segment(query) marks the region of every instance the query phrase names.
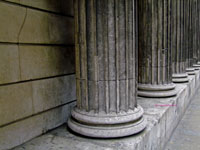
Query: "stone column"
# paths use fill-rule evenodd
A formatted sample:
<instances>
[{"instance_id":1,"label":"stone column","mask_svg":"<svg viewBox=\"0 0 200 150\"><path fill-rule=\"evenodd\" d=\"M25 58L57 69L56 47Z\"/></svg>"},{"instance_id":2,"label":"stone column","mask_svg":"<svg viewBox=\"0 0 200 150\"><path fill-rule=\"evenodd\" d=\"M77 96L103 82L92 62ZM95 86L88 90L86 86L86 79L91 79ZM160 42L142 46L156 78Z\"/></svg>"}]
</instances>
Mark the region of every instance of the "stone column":
<instances>
[{"instance_id":1,"label":"stone column","mask_svg":"<svg viewBox=\"0 0 200 150\"><path fill-rule=\"evenodd\" d=\"M198 60L197 64L200 65L200 35L199 37L200 31L200 0L197 0L197 20L198 18L197 23L197 44L198 42L197 46L197 50Z\"/></svg>"},{"instance_id":2,"label":"stone column","mask_svg":"<svg viewBox=\"0 0 200 150\"><path fill-rule=\"evenodd\" d=\"M172 0L172 22L172 46L171 44L172 52L172 73L173 71L172 79L174 83L179 83L188 82L188 76L185 70L186 70L186 57L185 42L184 23L184 1L182 0Z\"/></svg>"},{"instance_id":3,"label":"stone column","mask_svg":"<svg viewBox=\"0 0 200 150\"><path fill-rule=\"evenodd\" d=\"M152 1L144 0L139 0L139 59L139 83L138 90L139 88L138 94L139 96L148 97L168 97L176 95L175 85L172 81L172 69L171 64L172 66L171 53L171 21L170 17L171 13L171 2L175 0L150 0Z\"/></svg>"},{"instance_id":4,"label":"stone column","mask_svg":"<svg viewBox=\"0 0 200 150\"><path fill-rule=\"evenodd\" d=\"M198 70L200 69L200 65L198 63L198 49L199 51L198 45L199 47L198 42L199 35L198 32L199 34L198 30L199 26L198 28L198 19L199 21L198 17L199 13L198 15L198 5L197 1L199 0L193 0L192 2L193 18L192 16L193 21L192 25L193 33L193 50L194 48L193 55L194 62L193 67L196 69L194 70Z\"/></svg>"},{"instance_id":5,"label":"stone column","mask_svg":"<svg viewBox=\"0 0 200 150\"><path fill-rule=\"evenodd\" d=\"M143 117L143 109L137 104L136 100L137 82L136 78L137 70L136 64L137 60L137 44L137 35L136 0L74 0L75 10L75 34L76 39L75 43L76 51L76 73L77 95L77 106L72 111L72 116L68 122L68 126L74 131L85 136L103 138L123 137L141 132L146 127L146 122Z\"/></svg>"},{"instance_id":6,"label":"stone column","mask_svg":"<svg viewBox=\"0 0 200 150\"><path fill-rule=\"evenodd\" d=\"M187 41L186 41L188 46L186 50L186 56L187 54L186 62L187 66L186 71L189 75L195 75L195 70L193 66L194 62L193 55L193 37L192 22L192 0L186 0L188 1L183 1L187 4L185 5L186 9L185 8L186 12L185 11L186 18L186 29L187 37Z\"/></svg>"}]
</instances>

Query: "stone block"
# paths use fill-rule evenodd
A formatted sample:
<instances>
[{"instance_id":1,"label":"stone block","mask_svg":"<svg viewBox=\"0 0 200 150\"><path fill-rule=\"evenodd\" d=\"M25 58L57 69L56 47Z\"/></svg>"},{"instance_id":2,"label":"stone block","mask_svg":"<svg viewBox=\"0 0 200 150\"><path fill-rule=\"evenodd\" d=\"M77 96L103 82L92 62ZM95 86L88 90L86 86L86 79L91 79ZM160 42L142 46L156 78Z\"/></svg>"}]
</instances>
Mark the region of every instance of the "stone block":
<instances>
[{"instance_id":1,"label":"stone block","mask_svg":"<svg viewBox=\"0 0 200 150\"><path fill-rule=\"evenodd\" d=\"M66 122L67 119L70 113L70 111L71 107L75 105L75 103L71 103L71 104L60 107L54 109L37 115L18 122L9 125L2 128L0 128L0 150L4 150L12 148L25 142L33 138L42 134L51 129L61 125Z\"/></svg>"},{"instance_id":2,"label":"stone block","mask_svg":"<svg viewBox=\"0 0 200 150\"><path fill-rule=\"evenodd\" d=\"M16 82L20 80L20 70L19 61L18 46L16 45L0 44L0 84L10 83L12 82Z\"/></svg>"},{"instance_id":3,"label":"stone block","mask_svg":"<svg viewBox=\"0 0 200 150\"><path fill-rule=\"evenodd\" d=\"M8 4L1 1L0 2L0 22L1 20L0 27L0 42L18 42L18 41L20 30L23 24L26 14L26 8Z\"/></svg>"},{"instance_id":4,"label":"stone block","mask_svg":"<svg viewBox=\"0 0 200 150\"><path fill-rule=\"evenodd\" d=\"M24 24L21 30L21 32L19 36L19 42L22 43L30 43L49 44L56 44L73 45L74 43L74 23L73 18L69 17L62 16L56 15L49 13L31 9L28 8L27 11L26 20L25 18Z\"/></svg>"},{"instance_id":5,"label":"stone block","mask_svg":"<svg viewBox=\"0 0 200 150\"><path fill-rule=\"evenodd\" d=\"M0 126L4 125L8 123L12 122L25 117L32 115L33 111L32 106L32 87L31 83L23 83L19 84L16 84L4 86L0 86Z\"/></svg>"},{"instance_id":6,"label":"stone block","mask_svg":"<svg viewBox=\"0 0 200 150\"><path fill-rule=\"evenodd\" d=\"M5 0L7 1L14 2L12 3L17 3L22 5L29 6L34 8L38 8L40 9L49 11L63 14L73 16L73 0L56 0L58 1L52 0Z\"/></svg>"},{"instance_id":7,"label":"stone block","mask_svg":"<svg viewBox=\"0 0 200 150\"><path fill-rule=\"evenodd\" d=\"M21 78L23 80L27 80L41 78L66 74L71 74L75 72L74 61L75 60L74 55L74 48L72 47L49 46L20 46L19 51L20 52Z\"/></svg>"},{"instance_id":8,"label":"stone block","mask_svg":"<svg viewBox=\"0 0 200 150\"><path fill-rule=\"evenodd\" d=\"M0 86L0 126L2 126L13 122L35 114L55 108L70 102L76 99L75 80L75 76L73 75L69 75L71 76L66 76L35 81L16 84L13 84L5 86Z\"/></svg>"},{"instance_id":9,"label":"stone block","mask_svg":"<svg viewBox=\"0 0 200 150\"><path fill-rule=\"evenodd\" d=\"M36 113L44 111L70 102L76 99L75 78L76 77L73 75L67 76L49 79L43 80L41 80L33 82L33 101L34 113Z\"/></svg>"}]
</instances>

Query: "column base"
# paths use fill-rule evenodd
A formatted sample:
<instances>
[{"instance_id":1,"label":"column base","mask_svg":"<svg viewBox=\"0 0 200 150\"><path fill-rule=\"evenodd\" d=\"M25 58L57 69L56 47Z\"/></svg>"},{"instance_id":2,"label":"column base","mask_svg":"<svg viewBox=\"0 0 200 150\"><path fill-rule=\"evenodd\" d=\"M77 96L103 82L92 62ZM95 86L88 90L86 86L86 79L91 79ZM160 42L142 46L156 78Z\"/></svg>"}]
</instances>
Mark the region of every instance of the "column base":
<instances>
[{"instance_id":1,"label":"column base","mask_svg":"<svg viewBox=\"0 0 200 150\"><path fill-rule=\"evenodd\" d=\"M200 64L194 64L193 66L195 70L200 70Z\"/></svg>"},{"instance_id":2,"label":"column base","mask_svg":"<svg viewBox=\"0 0 200 150\"><path fill-rule=\"evenodd\" d=\"M138 89L138 96L142 97L155 98L163 98L176 96L177 92L175 89L176 85L172 83L170 84L157 85L145 84L139 84Z\"/></svg>"},{"instance_id":3,"label":"column base","mask_svg":"<svg viewBox=\"0 0 200 150\"><path fill-rule=\"evenodd\" d=\"M189 81L189 79L187 73L182 73L180 74L173 74L172 77L172 81L175 83L184 83Z\"/></svg>"},{"instance_id":4,"label":"column base","mask_svg":"<svg viewBox=\"0 0 200 150\"><path fill-rule=\"evenodd\" d=\"M114 138L127 136L139 133L145 129L147 123L145 119L143 118L143 114L144 112L141 106L138 106L135 110L131 110L127 112L114 113L110 114L100 113L86 112L82 112L75 108L72 112L72 116L68 121L68 125L70 129L77 133L88 137L103 138Z\"/></svg>"},{"instance_id":5,"label":"column base","mask_svg":"<svg viewBox=\"0 0 200 150\"><path fill-rule=\"evenodd\" d=\"M187 68L186 71L187 74L190 75L195 75L195 69L193 68Z\"/></svg>"}]
</instances>

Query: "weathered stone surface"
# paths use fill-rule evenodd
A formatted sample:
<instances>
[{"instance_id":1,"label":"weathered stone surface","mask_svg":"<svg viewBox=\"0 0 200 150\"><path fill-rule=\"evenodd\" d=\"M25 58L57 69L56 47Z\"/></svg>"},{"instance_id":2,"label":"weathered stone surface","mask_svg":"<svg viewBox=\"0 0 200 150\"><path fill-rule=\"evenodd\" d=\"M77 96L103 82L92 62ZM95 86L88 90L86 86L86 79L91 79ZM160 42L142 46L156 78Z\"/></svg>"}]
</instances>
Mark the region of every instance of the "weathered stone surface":
<instances>
[{"instance_id":1,"label":"weathered stone surface","mask_svg":"<svg viewBox=\"0 0 200 150\"><path fill-rule=\"evenodd\" d=\"M138 7L139 21L138 31L139 37L138 42L139 42L138 46L139 50L139 59L138 57L139 69L138 67L139 72L138 83L139 81L138 90L139 90L138 95L144 97L157 97L157 93L159 93L159 97L168 97L176 95L174 88L169 89L173 83L172 84L171 51L171 21L170 17L171 7L171 0L162 1L158 0L153 1L149 2L148 0L139 0L138 3L139 9ZM160 86L163 86L162 90L160 90Z\"/></svg>"},{"instance_id":2,"label":"weathered stone surface","mask_svg":"<svg viewBox=\"0 0 200 150\"><path fill-rule=\"evenodd\" d=\"M32 105L33 101L32 96L32 84L30 83L21 83L23 84L19 84L4 86L0 86L0 126L14 121L18 119L23 118L29 116L33 114L33 109Z\"/></svg>"},{"instance_id":3,"label":"weathered stone surface","mask_svg":"<svg viewBox=\"0 0 200 150\"><path fill-rule=\"evenodd\" d=\"M33 138L42 134L51 129L61 125L66 121L70 113L70 110L72 106L74 106L75 103L71 103L70 105L67 105L60 107L54 109L37 115L15 123L4 127L0 128L0 150L4 150L12 148L25 142Z\"/></svg>"},{"instance_id":4,"label":"weathered stone surface","mask_svg":"<svg viewBox=\"0 0 200 150\"><path fill-rule=\"evenodd\" d=\"M200 138L200 125L199 127L200 121L200 116L199 118L200 112L200 103L199 99L200 95L200 90L198 90L195 95L194 99L190 105L183 118L176 129L171 138L169 142L166 147L166 150L184 150L193 149L195 150L200 149L200 142L199 144Z\"/></svg>"},{"instance_id":5,"label":"weathered stone surface","mask_svg":"<svg viewBox=\"0 0 200 150\"><path fill-rule=\"evenodd\" d=\"M74 131L86 136L102 138L109 138L122 137L138 133L144 130L147 121L143 118L143 109L139 106L137 106L136 97L136 77L137 71L136 66L136 55L137 51L136 40L137 35L136 34L135 29L137 22L136 16L137 4L136 0L122 1L117 2L109 1L106 3L99 1L76 0L74 4L75 6L75 31L76 67L77 99L77 107L73 108L72 115L68 122L68 126Z\"/></svg>"},{"instance_id":6,"label":"weathered stone surface","mask_svg":"<svg viewBox=\"0 0 200 150\"><path fill-rule=\"evenodd\" d=\"M75 72L74 49L73 47L50 46L19 46L20 61L21 71L21 80L25 80L41 78L52 76L55 76L65 74L71 74Z\"/></svg>"},{"instance_id":7,"label":"weathered stone surface","mask_svg":"<svg viewBox=\"0 0 200 150\"><path fill-rule=\"evenodd\" d=\"M73 18L64 16L55 15L51 13L44 12L36 10L18 6L19 5L14 5L2 2L0 2L0 11L1 9L0 18L1 22L0 27L1 28L0 35L0 42L12 42L29 43L52 44L58 44L73 45L74 43L74 23Z\"/></svg>"},{"instance_id":8,"label":"weathered stone surface","mask_svg":"<svg viewBox=\"0 0 200 150\"><path fill-rule=\"evenodd\" d=\"M172 13L170 17L171 17L172 21L171 27L172 27L171 43L172 53L171 58L172 56L172 74L173 72L172 79L173 77L172 81L175 83L181 83L188 82L188 77L186 73L186 46L187 48L186 41L185 24L186 20L187 21L184 17L184 1L172 1Z\"/></svg>"},{"instance_id":9,"label":"weathered stone surface","mask_svg":"<svg viewBox=\"0 0 200 150\"><path fill-rule=\"evenodd\" d=\"M58 44L73 45L74 43L74 23L73 18L63 16L55 15L48 13L30 9L27 9L26 20L25 18L24 24L19 37L19 42L22 43L33 43L52 44Z\"/></svg>"},{"instance_id":10,"label":"weathered stone surface","mask_svg":"<svg viewBox=\"0 0 200 150\"><path fill-rule=\"evenodd\" d=\"M0 2L0 21L1 19L0 28L0 42L18 42L19 34L20 34L20 30L23 24L24 18L25 20L26 12L26 8L20 7L18 7L14 5L10 5L6 3Z\"/></svg>"},{"instance_id":11,"label":"weathered stone surface","mask_svg":"<svg viewBox=\"0 0 200 150\"><path fill-rule=\"evenodd\" d=\"M71 76L66 76L49 79L35 81L23 83L15 84L4 86L0 86L0 126L10 123L23 118L28 117L37 113L45 111L73 101L76 99L75 90L75 76L73 75L69 75Z\"/></svg>"},{"instance_id":12,"label":"weathered stone surface","mask_svg":"<svg viewBox=\"0 0 200 150\"><path fill-rule=\"evenodd\" d=\"M70 75L70 76L61 77L43 80L36 81L32 83L33 85L33 103L34 113L36 113L44 111L70 102L74 100L76 100L75 77L74 75Z\"/></svg>"},{"instance_id":13,"label":"weathered stone surface","mask_svg":"<svg viewBox=\"0 0 200 150\"><path fill-rule=\"evenodd\" d=\"M10 83L11 82L15 82L20 80L20 70L19 61L18 46L16 45L14 45L0 44L0 84Z\"/></svg>"},{"instance_id":14,"label":"weathered stone surface","mask_svg":"<svg viewBox=\"0 0 200 150\"><path fill-rule=\"evenodd\" d=\"M73 16L73 0L56 0L58 1L52 0L6 0L4 1L8 1L20 4L27 6L30 6L34 8L38 8L44 10L50 11L63 14Z\"/></svg>"},{"instance_id":15,"label":"weathered stone surface","mask_svg":"<svg viewBox=\"0 0 200 150\"><path fill-rule=\"evenodd\" d=\"M159 99L153 98L138 98L138 103L143 107L145 112L144 117L148 120L148 125L144 132L138 135L115 139L102 139L104 140L83 137L77 134L72 133L71 131L67 130L65 126L59 128L45 135L44 135L14 149L12 150L21 150L25 149L32 150L61 150L65 149L82 150L94 149L99 150L148 150L163 150L165 145L170 137L188 106L191 101L193 96L200 84L199 72L194 76L189 76L189 83L181 84L177 84L176 89L178 92L176 97L170 98ZM199 111L199 107L195 107ZM191 120L195 118L194 117L189 119ZM192 130L197 128L193 128L189 130ZM198 142L197 140L192 142ZM180 144L179 147L183 147ZM183 138L178 138L181 140ZM194 132L191 133L194 135Z\"/></svg>"}]
</instances>

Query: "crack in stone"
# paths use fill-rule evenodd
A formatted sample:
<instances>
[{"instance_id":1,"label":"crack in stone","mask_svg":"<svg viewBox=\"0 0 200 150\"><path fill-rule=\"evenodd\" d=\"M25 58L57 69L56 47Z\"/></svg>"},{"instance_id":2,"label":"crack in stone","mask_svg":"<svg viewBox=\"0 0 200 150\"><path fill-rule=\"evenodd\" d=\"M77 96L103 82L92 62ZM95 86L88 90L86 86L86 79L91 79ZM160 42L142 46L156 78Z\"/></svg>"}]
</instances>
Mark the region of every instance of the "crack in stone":
<instances>
[{"instance_id":1,"label":"crack in stone","mask_svg":"<svg viewBox=\"0 0 200 150\"><path fill-rule=\"evenodd\" d=\"M27 11L28 13L27 8L26 9L25 16L22 24L19 31L17 38L18 44L19 42L19 38L25 23L27 16Z\"/></svg>"}]
</instances>

